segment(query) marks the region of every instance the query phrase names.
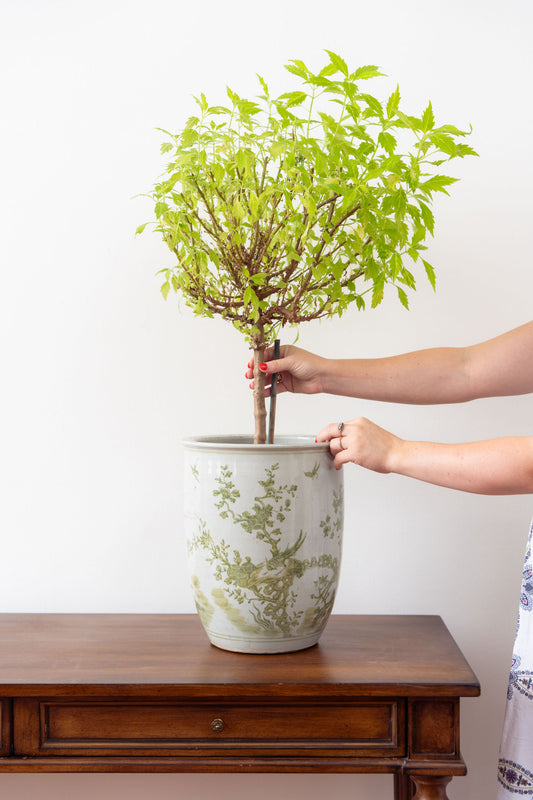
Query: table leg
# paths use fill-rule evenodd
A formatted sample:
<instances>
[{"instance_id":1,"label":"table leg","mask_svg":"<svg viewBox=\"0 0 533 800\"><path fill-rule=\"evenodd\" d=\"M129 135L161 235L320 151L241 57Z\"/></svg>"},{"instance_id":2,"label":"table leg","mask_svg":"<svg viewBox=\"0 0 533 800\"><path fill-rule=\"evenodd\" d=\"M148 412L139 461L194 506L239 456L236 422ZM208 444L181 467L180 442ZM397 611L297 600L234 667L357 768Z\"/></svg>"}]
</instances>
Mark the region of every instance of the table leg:
<instances>
[{"instance_id":1,"label":"table leg","mask_svg":"<svg viewBox=\"0 0 533 800\"><path fill-rule=\"evenodd\" d=\"M394 800L412 800L413 794L413 785L410 776L402 773L394 775Z\"/></svg>"},{"instance_id":2,"label":"table leg","mask_svg":"<svg viewBox=\"0 0 533 800\"><path fill-rule=\"evenodd\" d=\"M416 787L416 791L413 800L449 800L446 790L446 786L453 779L449 776L419 776L413 775L411 777Z\"/></svg>"}]
</instances>

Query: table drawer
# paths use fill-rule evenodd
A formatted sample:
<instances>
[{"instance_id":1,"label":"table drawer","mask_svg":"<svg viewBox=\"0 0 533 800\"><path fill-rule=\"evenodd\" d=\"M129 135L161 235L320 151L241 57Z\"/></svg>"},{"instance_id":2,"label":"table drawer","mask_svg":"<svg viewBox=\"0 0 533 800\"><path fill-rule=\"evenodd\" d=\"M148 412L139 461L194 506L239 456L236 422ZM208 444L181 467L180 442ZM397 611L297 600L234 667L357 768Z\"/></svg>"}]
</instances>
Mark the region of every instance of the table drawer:
<instances>
[{"instance_id":1,"label":"table drawer","mask_svg":"<svg viewBox=\"0 0 533 800\"><path fill-rule=\"evenodd\" d=\"M0 699L0 756L7 755L11 752L11 702L7 699Z\"/></svg>"},{"instance_id":2,"label":"table drawer","mask_svg":"<svg viewBox=\"0 0 533 800\"><path fill-rule=\"evenodd\" d=\"M284 704L268 702L254 703L152 701L148 700L69 700L21 699L14 702L15 752L20 755L120 755L134 752L138 754L228 755L232 753L293 754L309 752L331 755L402 755L405 750L405 711L403 703L389 699Z\"/></svg>"}]
</instances>

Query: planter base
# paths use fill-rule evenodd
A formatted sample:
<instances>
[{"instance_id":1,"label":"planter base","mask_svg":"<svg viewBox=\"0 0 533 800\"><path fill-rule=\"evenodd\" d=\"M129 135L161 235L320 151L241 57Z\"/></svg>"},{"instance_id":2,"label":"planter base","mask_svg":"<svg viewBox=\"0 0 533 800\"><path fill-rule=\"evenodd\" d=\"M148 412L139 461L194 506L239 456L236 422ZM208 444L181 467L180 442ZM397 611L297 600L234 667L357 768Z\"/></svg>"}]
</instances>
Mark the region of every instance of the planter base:
<instances>
[{"instance_id":1,"label":"planter base","mask_svg":"<svg viewBox=\"0 0 533 800\"><path fill-rule=\"evenodd\" d=\"M262 638L259 636L252 638L244 638L241 640L234 635L227 637L221 636L211 632L204 627L206 633L211 643L218 648L234 652L252 654L272 654L293 652L309 648L316 645L322 632L300 637L295 636L285 639Z\"/></svg>"}]
</instances>

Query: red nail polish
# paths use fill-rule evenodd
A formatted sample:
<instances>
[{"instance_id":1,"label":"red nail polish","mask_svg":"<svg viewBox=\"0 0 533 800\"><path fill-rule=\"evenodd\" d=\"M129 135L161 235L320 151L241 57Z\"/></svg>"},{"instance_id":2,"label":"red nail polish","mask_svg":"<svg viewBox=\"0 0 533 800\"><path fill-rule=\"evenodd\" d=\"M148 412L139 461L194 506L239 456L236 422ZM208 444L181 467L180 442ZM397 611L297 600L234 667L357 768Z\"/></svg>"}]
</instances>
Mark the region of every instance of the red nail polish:
<instances>
[{"instance_id":1,"label":"red nail polish","mask_svg":"<svg viewBox=\"0 0 533 800\"><path fill-rule=\"evenodd\" d=\"M260 363L259 365L259 369L264 372L268 371L267 370L267 364L265 363Z\"/></svg>"},{"instance_id":2,"label":"red nail polish","mask_svg":"<svg viewBox=\"0 0 533 800\"><path fill-rule=\"evenodd\" d=\"M316 437L315 439L315 443L318 443L318 441Z\"/></svg>"}]
</instances>

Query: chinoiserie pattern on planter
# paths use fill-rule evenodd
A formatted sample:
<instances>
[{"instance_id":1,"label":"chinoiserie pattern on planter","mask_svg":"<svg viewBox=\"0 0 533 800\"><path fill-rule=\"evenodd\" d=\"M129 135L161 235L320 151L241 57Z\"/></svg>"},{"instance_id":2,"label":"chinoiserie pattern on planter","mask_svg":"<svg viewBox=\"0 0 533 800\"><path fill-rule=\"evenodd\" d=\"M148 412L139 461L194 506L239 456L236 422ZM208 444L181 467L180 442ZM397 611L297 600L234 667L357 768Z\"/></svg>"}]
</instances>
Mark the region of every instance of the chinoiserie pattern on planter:
<instances>
[{"instance_id":1,"label":"chinoiserie pattern on planter","mask_svg":"<svg viewBox=\"0 0 533 800\"><path fill-rule=\"evenodd\" d=\"M332 609L339 576L343 502L342 491L333 494L330 512L316 524L321 540L333 540L330 547L324 543L319 554L301 558L308 532L301 530L292 541L284 541L282 524L290 514L299 489L298 485L281 484L277 477L280 464L276 463L266 467L263 480L259 481L252 508L236 511L235 506L241 494L236 485L234 474L227 465L222 465L215 479L217 486L213 493L213 504L221 521L227 520L261 545L261 558L231 547L230 543L212 533L204 521L200 519L197 531L188 542L189 555L199 550L204 552L218 582L218 588L211 591L212 599L242 633L285 637L298 630L302 633L324 625ZM298 608L296 586L308 570L316 574L306 600L309 605L305 610ZM198 612L208 628L212 614L197 576L193 576ZM251 617L246 620L238 607L244 608L247 602L251 605ZM317 477L319 466L318 461L313 469L303 473L306 478Z\"/></svg>"},{"instance_id":2,"label":"chinoiserie pattern on planter","mask_svg":"<svg viewBox=\"0 0 533 800\"><path fill-rule=\"evenodd\" d=\"M530 529L525 559L516 636L509 683L506 712L498 766L498 777L499 785L498 800L503 800L515 795L533 798L533 562L532 558L533 522Z\"/></svg>"},{"instance_id":3,"label":"chinoiserie pattern on planter","mask_svg":"<svg viewBox=\"0 0 533 800\"><path fill-rule=\"evenodd\" d=\"M192 437L185 441L184 504L189 572L198 613L210 641L223 649L251 653L291 652L316 644L332 611L340 573L343 525L343 481L341 471L335 470L328 447L309 441L309 437L280 437L275 445L254 445L245 437L206 437Z\"/></svg>"}]
</instances>

